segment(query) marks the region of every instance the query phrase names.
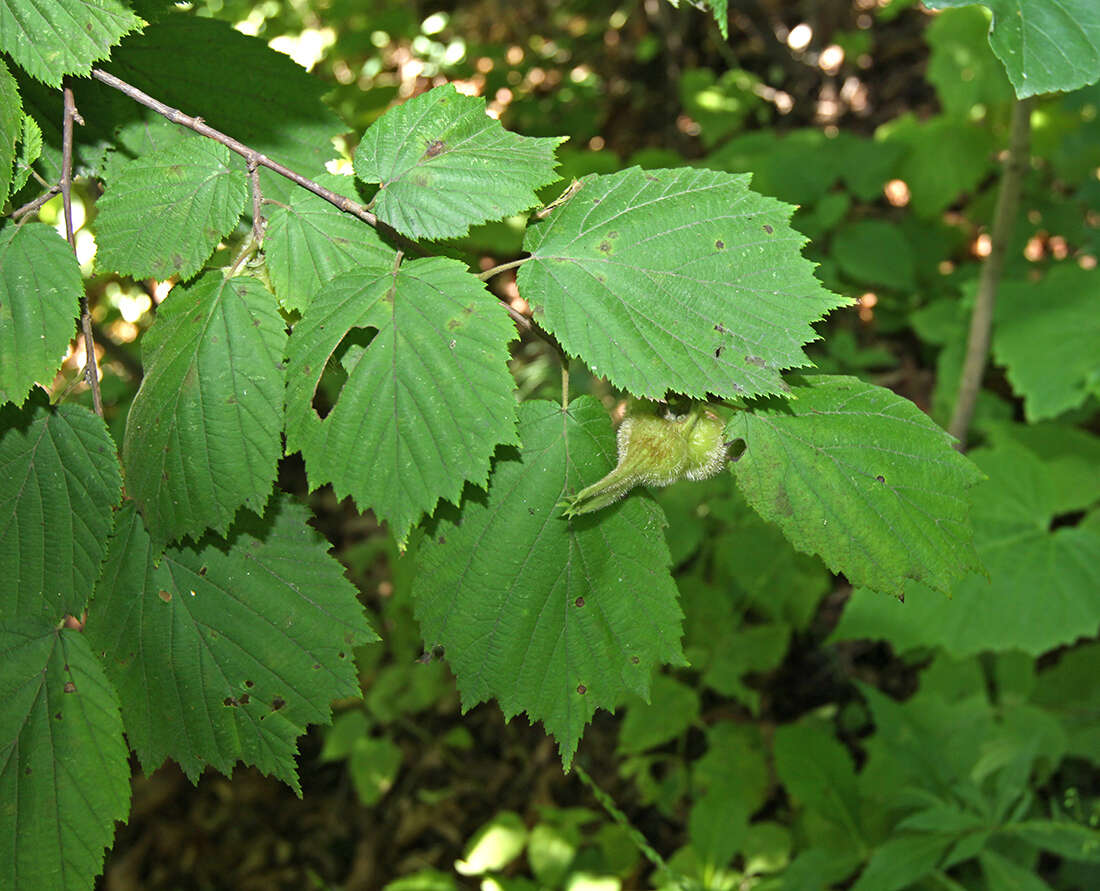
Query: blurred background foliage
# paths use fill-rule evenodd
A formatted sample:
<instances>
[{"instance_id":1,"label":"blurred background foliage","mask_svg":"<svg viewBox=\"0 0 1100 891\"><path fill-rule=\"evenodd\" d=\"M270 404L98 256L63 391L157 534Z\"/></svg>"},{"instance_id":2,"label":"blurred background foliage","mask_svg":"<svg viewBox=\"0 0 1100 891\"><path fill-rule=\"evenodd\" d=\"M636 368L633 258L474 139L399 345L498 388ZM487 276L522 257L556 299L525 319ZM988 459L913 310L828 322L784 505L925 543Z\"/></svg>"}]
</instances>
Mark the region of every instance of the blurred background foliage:
<instances>
[{"instance_id":1,"label":"blurred background foliage","mask_svg":"<svg viewBox=\"0 0 1100 891\"><path fill-rule=\"evenodd\" d=\"M402 555L382 528L323 489L310 495L320 526L361 591L385 643L357 653L366 698L340 705L335 723L302 741L303 800L251 771L206 776L194 790L172 766L135 781L134 812L108 859L102 888L603 889L658 887L805 889L830 887L869 863L856 888L1100 888L1100 865L1075 855L1076 832L1100 823L1100 645L1094 637L1039 654L1010 649L961 654L923 638L893 640L869 619L838 626L852 589L752 514L728 476L659 492L686 616L688 668L656 678L652 700L596 717L577 760L622 811L610 810L576 772L563 777L550 739L519 721L506 726L494 705L462 715L444 653L423 652L409 599L416 542ZM329 86L328 101L349 126L340 154L388 107L445 81L487 100L488 112L524 135L568 135L553 199L572 177L627 167L698 165L753 174L753 188L798 206L794 220L826 286L854 301L823 323L811 357L825 372L854 374L895 389L945 424L954 400L980 261L984 258L1014 96L987 42L989 13L977 6L934 15L910 0L742 0L730 3L728 41L707 12L658 0L614 4L592 0L293 0L206 0L180 6L223 20L285 52ZM1033 111L1033 158L1004 276L1021 284L1092 271L1100 248L1100 87L1040 98ZM998 341L974 422L987 453L1019 448L1057 488L1039 523L1044 533L1068 526L1100 534L1097 387L1057 403L1026 400L1006 371L1013 344ZM135 342L172 284L97 278L91 285L109 420L118 436L142 370ZM520 255L523 220L485 225L445 248L485 269ZM557 394L557 359L538 338L521 339L512 364L523 397ZM85 272L93 276L95 195L85 188L75 213ZM575 363L572 388L597 395L613 410L620 395ZM492 287L520 313L529 312L511 277L498 275ZM280 485L306 495L302 466L292 457L282 467ZM71 356L54 390L78 387L79 354ZM1066 322L1095 325L1095 293Z\"/></svg>"}]
</instances>

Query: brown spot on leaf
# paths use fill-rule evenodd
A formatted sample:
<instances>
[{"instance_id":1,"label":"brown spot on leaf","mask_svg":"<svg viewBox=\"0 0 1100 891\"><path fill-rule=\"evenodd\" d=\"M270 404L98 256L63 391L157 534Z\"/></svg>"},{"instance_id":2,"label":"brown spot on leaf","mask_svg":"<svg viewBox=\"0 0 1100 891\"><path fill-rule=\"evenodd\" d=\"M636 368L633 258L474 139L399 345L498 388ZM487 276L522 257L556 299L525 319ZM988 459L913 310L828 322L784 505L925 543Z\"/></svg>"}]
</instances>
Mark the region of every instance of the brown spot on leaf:
<instances>
[{"instance_id":1,"label":"brown spot on leaf","mask_svg":"<svg viewBox=\"0 0 1100 891\"><path fill-rule=\"evenodd\" d=\"M171 592L162 589L158 591L158 596L163 602L167 603L171 601L172 597Z\"/></svg>"},{"instance_id":2,"label":"brown spot on leaf","mask_svg":"<svg viewBox=\"0 0 1100 891\"><path fill-rule=\"evenodd\" d=\"M445 151L447 147L445 142L442 140L436 139L428 142L425 151L425 156L429 158L435 157Z\"/></svg>"},{"instance_id":3,"label":"brown spot on leaf","mask_svg":"<svg viewBox=\"0 0 1100 891\"><path fill-rule=\"evenodd\" d=\"M715 248L722 251L725 247L725 242L719 239L715 241Z\"/></svg>"},{"instance_id":4,"label":"brown spot on leaf","mask_svg":"<svg viewBox=\"0 0 1100 891\"><path fill-rule=\"evenodd\" d=\"M632 656L631 659L631 663L636 665L640 663L640 658L637 656Z\"/></svg>"},{"instance_id":5,"label":"brown spot on leaf","mask_svg":"<svg viewBox=\"0 0 1100 891\"><path fill-rule=\"evenodd\" d=\"M746 355L744 359L745 363L756 367L763 368L766 364L764 359L760 357L751 355Z\"/></svg>"},{"instance_id":6,"label":"brown spot on leaf","mask_svg":"<svg viewBox=\"0 0 1100 891\"><path fill-rule=\"evenodd\" d=\"M577 688L577 692L583 696L587 691L587 687L583 684L579 684Z\"/></svg>"},{"instance_id":7,"label":"brown spot on leaf","mask_svg":"<svg viewBox=\"0 0 1100 891\"><path fill-rule=\"evenodd\" d=\"M67 681L63 687L63 692L67 694L76 692L76 688L75 684L71 681Z\"/></svg>"},{"instance_id":8,"label":"brown spot on leaf","mask_svg":"<svg viewBox=\"0 0 1100 891\"><path fill-rule=\"evenodd\" d=\"M772 226L768 224L764 224L763 229L768 235L773 234L774 230Z\"/></svg>"},{"instance_id":9,"label":"brown spot on leaf","mask_svg":"<svg viewBox=\"0 0 1100 891\"><path fill-rule=\"evenodd\" d=\"M583 596L578 596L575 600L575 606L580 607L584 607L585 603Z\"/></svg>"},{"instance_id":10,"label":"brown spot on leaf","mask_svg":"<svg viewBox=\"0 0 1100 891\"><path fill-rule=\"evenodd\" d=\"M885 479L883 475L878 475L874 478L880 483L885 483Z\"/></svg>"},{"instance_id":11,"label":"brown spot on leaf","mask_svg":"<svg viewBox=\"0 0 1100 891\"><path fill-rule=\"evenodd\" d=\"M273 711L278 711L285 707L286 702L283 698L279 696L275 696L272 700L271 706Z\"/></svg>"}]
</instances>

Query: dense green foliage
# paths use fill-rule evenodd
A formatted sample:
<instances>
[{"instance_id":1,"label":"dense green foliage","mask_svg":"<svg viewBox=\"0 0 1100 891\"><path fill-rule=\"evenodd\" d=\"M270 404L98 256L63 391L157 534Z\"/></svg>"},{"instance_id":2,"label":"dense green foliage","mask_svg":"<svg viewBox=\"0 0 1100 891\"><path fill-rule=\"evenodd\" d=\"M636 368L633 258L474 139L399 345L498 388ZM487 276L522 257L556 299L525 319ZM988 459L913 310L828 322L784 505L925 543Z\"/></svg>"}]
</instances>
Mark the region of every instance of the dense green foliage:
<instances>
[{"instance_id":1,"label":"dense green foliage","mask_svg":"<svg viewBox=\"0 0 1100 891\"><path fill-rule=\"evenodd\" d=\"M639 885L675 888L1088 888L1100 880L1100 527L1098 181L1100 170L1100 19L1087 0L999 3L942 12L924 31L938 112L885 119L874 133L776 125L783 106L759 75L731 66L679 70L677 88L695 153L639 143L629 159L607 149L589 105L599 76L580 64L551 92L521 48L485 47L476 63L454 16L415 20L405 4L382 4L370 31L349 11L325 81L222 19L117 0L0 0L0 576L0 885L15 889L90 888L129 802L128 746L148 774L171 758L190 778L248 763L299 792L298 741L310 724L328 724L320 759L345 762L361 804L381 808L405 757L389 730L457 691L464 712L487 700L542 726L593 797L588 806L500 812L469 838L454 871L504 889ZM704 417L724 431L729 470L652 491L619 487L586 514L576 497L621 462L612 416L625 408L666 421ZM616 712L614 758L632 804L675 823L674 844L646 840L587 774L585 731L601 712ZM945 430L976 351L966 329L991 280L996 292L988 372L960 451ZM403 95L381 74L385 47L405 39L422 80ZM366 542L319 536L334 514L331 495L371 518ZM632 454L649 483L680 479L686 458ZM693 19L731 59L726 0ZM393 880L392 889L458 888L456 874L426 870ZM887 641L890 661L879 673L859 667L855 641ZM1034 162L1014 171L1020 113L1030 122ZM606 36L631 19L578 4ZM998 214L1012 181L1024 192L1012 230ZM82 358L94 325L104 361L101 381ZM381 562L388 601L373 601L361 582ZM898 358L935 367L934 377L889 376ZM306 31L289 6L265 36ZM855 32L837 35L836 48L871 57ZM795 672L796 702L765 679ZM816 688L808 650L832 660ZM570 24L560 40L582 47L589 33ZM471 742L456 729L440 745L461 752ZM640 38L636 59L660 52Z\"/></svg>"}]
</instances>

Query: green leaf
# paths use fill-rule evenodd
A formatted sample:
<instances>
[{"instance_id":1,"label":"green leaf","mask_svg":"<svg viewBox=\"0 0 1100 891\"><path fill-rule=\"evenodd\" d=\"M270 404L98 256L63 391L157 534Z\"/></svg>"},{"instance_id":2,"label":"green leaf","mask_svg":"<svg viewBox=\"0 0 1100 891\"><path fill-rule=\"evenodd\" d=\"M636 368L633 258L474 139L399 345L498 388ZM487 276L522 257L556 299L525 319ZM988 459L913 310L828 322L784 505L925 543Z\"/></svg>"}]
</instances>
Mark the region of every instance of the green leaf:
<instances>
[{"instance_id":1,"label":"green leaf","mask_svg":"<svg viewBox=\"0 0 1100 891\"><path fill-rule=\"evenodd\" d=\"M424 512L431 513L441 497L457 504L466 480L484 486L495 445L515 442L513 382L507 368L508 346L516 331L497 301L461 263L447 258L425 258L394 266L371 266L341 275L318 293L291 335L288 349L287 448L303 452L311 488L331 481L338 496L352 495L360 509L372 508L400 543ZM322 420L312 404L323 372L334 356L341 360L348 377L331 411ZM350 331L348 350L341 356L337 349Z\"/></svg>"},{"instance_id":2,"label":"green leaf","mask_svg":"<svg viewBox=\"0 0 1100 891\"><path fill-rule=\"evenodd\" d=\"M602 512L570 521L560 517L559 499L605 473L614 463L614 435L605 410L593 398L581 397L565 412L552 402L521 403L519 435L524 447L517 457L503 451L495 464L487 498L468 495L458 520L442 519L418 554L418 573L414 587L416 614L427 645L444 645L466 709L496 696L507 718L524 711L556 737L564 764L571 763L580 735L597 708L614 709L630 692L647 698L653 668L660 663L684 664L679 644L681 616L669 570L661 510L647 497L632 496Z\"/></svg>"},{"instance_id":3,"label":"green leaf","mask_svg":"<svg viewBox=\"0 0 1100 891\"><path fill-rule=\"evenodd\" d=\"M894 223L878 220L865 220L844 225L835 233L831 255L843 273L859 283L884 286L901 291L912 291L916 286L914 253L909 243Z\"/></svg>"},{"instance_id":4,"label":"green leaf","mask_svg":"<svg viewBox=\"0 0 1100 891\"><path fill-rule=\"evenodd\" d=\"M21 101L17 85L1 57L0 59L0 209L6 203L12 181L16 142L21 129L23 116Z\"/></svg>"},{"instance_id":5,"label":"green leaf","mask_svg":"<svg viewBox=\"0 0 1100 891\"><path fill-rule=\"evenodd\" d=\"M115 820L125 820L129 811L130 773L117 696L82 634L53 627L53 623L20 618L0 621L0 725L4 729L0 747L0 885L12 891L86 891L102 868L104 847L111 845Z\"/></svg>"},{"instance_id":6,"label":"green leaf","mask_svg":"<svg viewBox=\"0 0 1100 891\"><path fill-rule=\"evenodd\" d=\"M988 111L1008 104L1013 98L1012 88L1001 65L990 49L988 38L990 17L984 8L973 7L948 10L932 19L924 33L930 51L926 77L934 86L944 110L957 118L965 118L975 106L981 106Z\"/></svg>"},{"instance_id":7,"label":"green leaf","mask_svg":"<svg viewBox=\"0 0 1100 891\"><path fill-rule=\"evenodd\" d=\"M982 4L993 11L993 22L989 38L993 50L1004 66L1019 98L1055 91L1070 91L1094 82L1100 77L1100 8L1091 0L982 0ZM926 5L935 9L973 5L977 0L925 0Z\"/></svg>"},{"instance_id":8,"label":"green leaf","mask_svg":"<svg viewBox=\"0 0 1100 891\"><path fill-rule=\"evenodd\" d=\"M988 650L1020 649L1034 656L1082 636L1092 637L1100 620L1100 532L1082 527L1062 526L1051 531L1057 494L1044 465L1033 453L1017 445L1007 443L995 449L971 452L971 458L990 477L973 491L975 544L990 579L970 574L954 587L951 599L945 599L921 585L909 584L902 604L862 590L855 591L832 638L886 638L898 649L939 645L958 657Z\"/></svg>"},{"instance_id":9,"label":"green leaf","mask_svg":"<svg viewBox=\"0 0 1100 891\"><path fill-rule=\"evenodd\" d=\"M324 164L336 155L331 140L348 129L322 101L323 94L331 88L319 78L311 76L286 55L270 49L265 40L240 34L230 23L175 12L147 28L141 36L127 41L104 67L112 73L167 104L203 118L205 122L305 176L325 173ZM298 187L271 171L261 169L260 175L264 196L284 200ZM127 102L135 119L158 120L159 116Z\"/></svg>"},{"instance_id":10,"label":"green leaf","mask_svg":"<svg viewBox=\"0 0 1100 891\"><path fill-rule=\"evenodd\" d=\"M241 505L260 513L270 493L282 447L285 327L271 294L255 279L248 277L227 278L213 270L188 287L176 287L159 307L155 323L143 339L145 376L129 412L123 448L128 493L140 505L152 538L161 542L185 535L197 536L210 526L223 533Z\"/></svg>"},{"instance_id":11,"label":"green leaf","mask_svg":"<svg viewBox=\"0 0 1100 891\"><path fill-rule=\"evenodd\" d=\"M1094 642L1080 645L1062 654L1057 664L1039 674L1032 700L1060 720L1066 732L1068 753L1083 759L1095 759L1100 749L1100 723L1095 719L1100 713L1100 686L1093 682L1100 674L1100 643Z\"/></svg>"},{"instance_id":12,"label":"green leaf","mask_svg":"<svg viewBox=\"0 0 1100 891\"><path fill-rule=\"evenodd\" d=\"M919 579L946 593L968 569L977 569L964 490L980 479L980 473L951 446L951 438L910 402L885 389L848 377L816 376L792 388L792 402L770 402L751 412L738 412L727 427L727 437L743 439L746 452L731 466L748 501L764 519L776 523L799 550L820 555L833 572L843 572L854 585L865 585L879 591L901 594L907 579Z\"/></svg>"},{"instance_id":13,"label":"green leaf","mask_svg":"<svg viewBox=\"0 0 1100 891\"><path fill-rule=\"evenodd\" d=\"M859 838L858 817L859 810L854 768L849 754L839 742L822 728L812 723L804 722L777 727L774 740L775 770L793 801L804 807L815 810L832 821L848 828L854 838Z\"/></svg>"},{"instance_id":14,"label":"green leaf","mask_svg":"<svg viewBox=\"0 0 1100 891\"><path fill-rule=\"evenodd\" d=\"M917 835L900 835L890 839L876 849L866 867L853 887L853 891L896 891L909 887L934 870L937 863L954 841L950 836L921 834Z\"/></svg>"},{"instance_id":15,"label":"green leaf","mask_svg":"<svg viewBox=\"0 0 1100 891\"><path fill-rule=\"evenodd\" d=\"M0 409L0 575L5 581L0 593L0 617L42 614L56 621L67 614L79 616L91 596L114 521L113 510L121 500L122 481L115 446L102 419L83 408L71 404L49 409L43 393L20 410L9 404Z\"/></svg>"},{"instance_id":16,"label":"green leaf","mask_svg":"<svg viewBox=\"0 0 1100 891\"><path fill-rule=\"evenodd\" d=\"M18 151L15 161L15 168L11 185L11 195L16 195L21 190L28 180L31 174L31 165L41 156L43 145L43 138L41 129L35 120L28 115L23 115L18 144Z\"/></svg>"},{"instance_id":17,"label":"green leaf","mask_svg":"<svg viewBox=\"0 0 1100 891\"><path fill-rule=\"evenodd\" d=\"M1071 513L1087 509L1100 502L1100 475L1094 472L1100 465L1100 437L1080 428L1063 423L1043 422L1028 425L1005 422L988 422L982 425L982 431L991 446L1018 444L1029 450L1043 462L1045 476L1049 483L1050 500L1047 509L1054 515Z\"/></svg>"},{"instance_id":18,"label":"green leaf","mask_svg":"<svg viewBox=\"0 0 1100 891\"><path fill-rule=\"evenodd\" d=\"M746 685L741 678L748 673L771 670L781 662L787 650L791 630L787 625L779 623L749 626L723 639L703 676L703 682L709 687L724 695L745 703L753 714L758 714L761 694Z\"/></svg>"},{"instance_id":19,"label":"green leaf","mask_svg":"<svg viewBox=\"0 0 1100 891\"><path fill-rule=\"evenodd\" d=\"M618 752L628 755L638 754L664 744L686 732L700 717L700 696L691 688L667 676L659 675L653 679L648 702L631 701L619 730Z\"/></svg>"},{"instance_id":20,"label":"green leaf","mask_svg":"<svg viewBox=\"0 0 1100 891\"><path fill-rule=\"evenodd\" d=\"M172 756L194 782L206 764L226 774L239 759L279 778L299 792L295 763L296 739L310 723L329 723L332 700L360 694L353 658L353 647L376 640L340 564L326 554L327 544L307 525L308 512L287 499L274 499L262 521L244 513L226 540L207 537L196 546L155 549L138 515L129 505L122 508L85 632L120 694L127 736L147 773Z\"/></svg>"},{"instance_id":21,"label":"green leaf","mask_svg":"<svg viewBox=\"0 0 1100 891\"><path fill-rule=\"evenodd\" d=\"M47 225L33 222L18 226L8 222L0 228L0 403L11 401L21 405L34 383L51 384L73 337L83 284L78 264L66 241Z\"/></svg>"},{"instance_id":22,"label":"green leaf","mask_svg":"<svg viewBox=\"0 0 1100 891\"><path fill-rule=\"evenodd\" d=\"M231 160L230 151L219 143L197 136L132 160L118 171L97 205L97 262L100 267L134 277L164 279L176 273L185 280L199 271L220 240L236 227L249 193L247 177L240 160Z\"/></svg>"},{"instance_id":23,"label":"green leaf","mask_svg":"<svg viewBox=\"0 0 1100 891\"><path fill-rule=\"evenodd\" d=\"M1084 404L1090 395L1100 396L1100 314L1100 270L1084 270L1072 262L1054 267L1040 282L1002 282L998 289L993 351L997 362L1007 367L1008 378L1016 392L1024 397L1026 418L1032 422L1053 417Z\"/></svg>"},{"instance_id":24,"label":"green leaf","mask_svg":"<svg viewBox=\"0 0 1100 891\"><path fill-rule=\"evenodd\" d=\"M52 87L60 87L64 74L88 75L94 61L106 58L124 35L141 28L144 22L117 0L0 0L0 43L13 60L34 77Z\"/></svg>"},{"instance_id":25,"label":"green leaf","mask_svg":"<svg viewBox=\"0 0 1100 891\"><path fill-rule=\"evenodd\" d=\"M1051 891L1051 886L1035 875L1033 870L1024 867L988 848L982 851L978 856L989 891Z\"/></svg>"},{"instance_id":26,"label":"green leaf","mask_svg":"<svg viewBox=\"0 0 1100 891\"><path fill-rule=\"evenodd\" d=\"M485 115L485 99L460 95L452 84L442 85L389 110L365 132L353 158L356 175L365 182L381 184L372 206L379 218L411 238L447 238L465 235L471 225L504 218L540 204L535 190L558 179L554 150L566 137L542 138L523 137L505 130L499 122Z\"/></svg>"},{"instance_id":27,"label":"green leaf","mask_svg":"<svg viewBox=\"0 0 1100 891\"><path fill-rule=\"evenodd\" d=\"M909 149L896 174L909 186L911 197L910 207L917 216L927 219L936 218L963 194L977 189L992 166L994 144L990 129L968 120L941 116L918 122L914 114L907 113L880 128L875 137Z\"/></svg>"},{"instance_id":28,"label":"green leaf","mask_svg":"<svg viewBox=\"0 0 1100 891\"><path fill-rule=\"evenodd\" d=\"M303 189L293 191L286 205L276 207L270 212L264 242L266 268L279 301L287 309L304 311L317 293L339 273L366 266L393 266L395 251L383 243L375 230L361 221L338 210L326 201ZM337 192L355 198L352 178L325 174L317 179L320 184Z\"/></svg>"},{"instance_id":29,"label":"green leaf","mask_svg":"<svg viewBox=\"0 0 1100 891\"><path fill-rule=\"evenodd\" d=\"M809 324L846 301L824 290L799 250L806 240L787 225L793 208L748 190L748 176L690 168L648 171L633 167L612 176L585 176L579 191L526 233L525 246L533 255L518 271L519 290L532 306L536 320L554 334L568 352L583 359L593 372L638 396L663 397L668 389L691 395L742 396L785 392L779 369L809 364L801 346L816 336Z\"/></svg>"},{"instance_id":30,"label":"green leaf","mask_svg":"<svg viewBox=\"0 0 1100 891\"><path fill-rule=\"evenodd\" d=\"M1093 828L1069 821L1031 820L1025 822L1010 824L1002 828L1002 834L1024 841L1044 850L1051 851L1064 858L1091 863L1100 863L1100 832Z\"/></svg>"}]
</instances>

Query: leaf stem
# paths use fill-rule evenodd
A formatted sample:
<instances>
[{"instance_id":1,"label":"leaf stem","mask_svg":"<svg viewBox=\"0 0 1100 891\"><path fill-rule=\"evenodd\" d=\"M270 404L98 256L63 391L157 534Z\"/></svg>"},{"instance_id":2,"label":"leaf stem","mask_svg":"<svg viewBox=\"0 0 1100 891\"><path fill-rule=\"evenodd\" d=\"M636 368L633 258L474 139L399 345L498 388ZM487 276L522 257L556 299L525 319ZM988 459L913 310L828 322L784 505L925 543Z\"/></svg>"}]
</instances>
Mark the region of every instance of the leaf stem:
<instances>
[{"instance_id":1,"label":"leaf stem","mask_svg":"<svg viewBox=\"0 0 1100 891\"><path fill-rule=\"evenodd\" d=\"M487 281L496 275L500 273L519 266L529 261L533 257L527 256L491 268L479 274L478 277L481 281Z\"/></svg>"},{"instance_id":2,"label":"leaf stem","mask_svg":"<svg viewBox=\"0 0 1100 891\"><path fill-rule=\"evenodd\" d=\"M994 317L996 291L1002 274L1008 244L1012 235L1029 158L1031 99L1016 100L1013 108L1009 148L996 205L991 233L991 250L981 269L975 303L972 314L965 357L955 404L948 430L957 439L956 448L964 451L988 356Z\"/></svg>"},{"instance_id":3,"label":"leaf stem","mask_svg":"<svg viewBox=\"0 0 1100 891\"><path fill-rule=\"evenodd\" d=\"M76 255L76 244L72 216L71 196L73 151L73 122L85 123L76 108L72 89L66 84L63 88L63 99L64 103L62 137L62 169L59 187L63 198L63 214L67 239L72 250ZM79 302L82 337L85 355L84 377L91 390L94 411L100 418L104 415L89 305L86 290L82 287Z\"/></svg>"},{"instance_id":4,"label":"leaf stem","mask_svg":"<svg viewBox=\"0 0 1100 891\"><path fill-rule=\"evenodd\" d=\"M345 212L357 217L372 227L379 228L379 222L376 216L361 205L320 185L205 123L201 118L190 116L157 100L135 87L101 69L93 68L90 76L121 92L140 104L144 105L172 122L186 127L225 146L245 158L250 165L262 166L288 179Z\"/></svg>"}]
</instances>

